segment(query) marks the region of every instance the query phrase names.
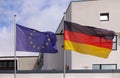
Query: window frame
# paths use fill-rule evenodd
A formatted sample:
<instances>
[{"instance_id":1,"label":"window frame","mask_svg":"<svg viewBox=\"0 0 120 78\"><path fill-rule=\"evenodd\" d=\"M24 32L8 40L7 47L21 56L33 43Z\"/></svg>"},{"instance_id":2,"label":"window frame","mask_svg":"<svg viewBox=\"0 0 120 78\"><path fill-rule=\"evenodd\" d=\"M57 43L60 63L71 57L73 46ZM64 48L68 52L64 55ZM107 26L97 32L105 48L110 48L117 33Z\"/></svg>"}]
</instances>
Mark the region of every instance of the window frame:
<instances>
[{"instance_id":1,"label":"window frame","mask_svg":"<svg viewBox=\"0 0 120 78\"><path fill-rule=\"evenodd\" d=\"M116 70L117 68L117 64L93 64L92 67L93 70ZM103 66L105 65L109 65L107 66L112 65L116 66L115 67L114 69L104 69ZM94 65L98 65L99 67L99 69L94 69L94 67L93 69Z\"/></svg>"},{"instance_id":2,"label":"window frame","mask_svg":"<svg viewBox=\"0 0 120 78\"><path fill-rule=\"evenodd\" d=\"M109 13L100 13L100 21L105 21L109 21ZM102 16L107 16L107 19L105 20L106 19L101 19Z\"/></svg>"},{"instance_id":3,"label":"window frame","mask_svg":"<svg viewBox=\"0 0 120 78\"><path fill-rule=\"evenodd\" d=\"M14 66L14 60L0 60L0 70L14 70L15 66L14 68L15 64ZM16 61L16 71L17 69L17 59Z\"/></svg>"}]
</instances>

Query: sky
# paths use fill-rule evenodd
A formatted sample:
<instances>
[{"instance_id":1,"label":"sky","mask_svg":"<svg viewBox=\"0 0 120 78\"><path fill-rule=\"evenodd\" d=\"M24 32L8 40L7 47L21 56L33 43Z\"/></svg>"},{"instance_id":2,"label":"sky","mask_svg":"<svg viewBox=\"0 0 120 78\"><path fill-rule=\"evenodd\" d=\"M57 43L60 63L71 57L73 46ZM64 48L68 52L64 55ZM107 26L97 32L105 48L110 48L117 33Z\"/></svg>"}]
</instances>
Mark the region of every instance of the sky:
<instances>
[{"instance_id":1,"label":"sky","mask_svg":"<svg viewBox=\"0 0 120 78\"><path fill-rule=\"evenodd\" d=\"M67 8L70 2L70 1L74 1L72 0L0 0L0 56L13 56L14 54L14 15L16 15L15 22L15 23L31 28L44 32L45 31L50 31L55 32L63 16L63 15ZM38 55L37 53L25 52L16 52L18 56L19 55L27 55L29 56L34 55Z\"/></svg>"}]
</instances>

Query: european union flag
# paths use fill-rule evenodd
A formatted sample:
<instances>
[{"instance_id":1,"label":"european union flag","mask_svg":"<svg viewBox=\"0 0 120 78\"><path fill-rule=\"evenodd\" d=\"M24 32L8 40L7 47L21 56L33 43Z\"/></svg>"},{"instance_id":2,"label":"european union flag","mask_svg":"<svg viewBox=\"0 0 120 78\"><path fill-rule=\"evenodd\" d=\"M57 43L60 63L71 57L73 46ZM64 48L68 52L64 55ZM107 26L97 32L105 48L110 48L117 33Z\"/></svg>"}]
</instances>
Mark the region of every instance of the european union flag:
<instances>
[{"instance_id":1,"label":"european union flag","mask_svg":"<svg viewBox=\"0 0 120 78\"><path fill-rule=\"evenodd\" d=\"M34 52L49 53L55 53L57 52L56 45L56 35L54 33L50 32L42 32L29 28L16 24L16 51L25 51Z\"/></svg>"}]
</instances>

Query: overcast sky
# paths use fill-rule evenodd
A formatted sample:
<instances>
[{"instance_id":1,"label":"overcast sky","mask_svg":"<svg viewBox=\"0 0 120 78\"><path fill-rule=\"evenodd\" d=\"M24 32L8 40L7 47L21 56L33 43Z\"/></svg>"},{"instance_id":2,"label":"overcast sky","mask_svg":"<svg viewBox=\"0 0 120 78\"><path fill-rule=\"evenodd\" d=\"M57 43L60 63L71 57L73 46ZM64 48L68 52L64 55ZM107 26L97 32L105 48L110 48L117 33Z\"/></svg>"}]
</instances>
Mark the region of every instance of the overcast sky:
<instances>
[{"instance_id":1,"label":"overcast sky","mask_svg":"<svg viewBox=\"0 0 120 78\"><path fill-rule=\"evenodd\" d=\"M70 2L70 1L74 1L72 0L0 0L0 56L10 56L14 54L14 29L14 15L16 15L16 23L28 27L39 30L40 31L50 31L55 32L63 16L63 15L67 8ZM17 52L17 55L22 55L20 54L27 55L37 55L36 53L24 52Z\"/></svg>"}]
</instances>

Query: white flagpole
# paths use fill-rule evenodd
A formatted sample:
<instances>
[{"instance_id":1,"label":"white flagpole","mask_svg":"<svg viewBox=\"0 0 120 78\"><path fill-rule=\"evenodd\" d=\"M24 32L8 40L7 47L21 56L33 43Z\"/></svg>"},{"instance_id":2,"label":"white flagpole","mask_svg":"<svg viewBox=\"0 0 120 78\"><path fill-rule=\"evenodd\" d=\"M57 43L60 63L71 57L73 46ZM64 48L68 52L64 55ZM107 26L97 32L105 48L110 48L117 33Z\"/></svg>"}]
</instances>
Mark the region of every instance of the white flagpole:
<instances>
[{"instance_id":1,"label":"white flagpole","mask_svg":"<svg viewBox=\"0 0 120 78\"><path fill-rule=\"evenodd\" d=\"M64 74L63 74L63 78L67 78L65 77L66 76L66 53L64 49L65 46L64 46L64 37L63 37L63 46L64 46L63 49L64 50ZM64 13L64 21L63 22L66 20L66 14ZM63 36L64 36L64 35Z\"/></svg>"},{"instance_id":2,"label":"white flagpole","mask_svg":"<svg viewBox=\"0 0 120 78\"><path fill-rule=\"evenodd\" d=\"M64 49L64 71L63 78L67 78L65 77L66 75L66 53Z\"/></svg>"},{"instance_id":3,"label":"white flagpole","mask_svg":"<svg viewBox=\"0 0 120 78\"><path fill-rule=\"evenodd\" d=\"M16 78L16 15L14 15L14 78Z\"/></svg>"}]
</instances>

